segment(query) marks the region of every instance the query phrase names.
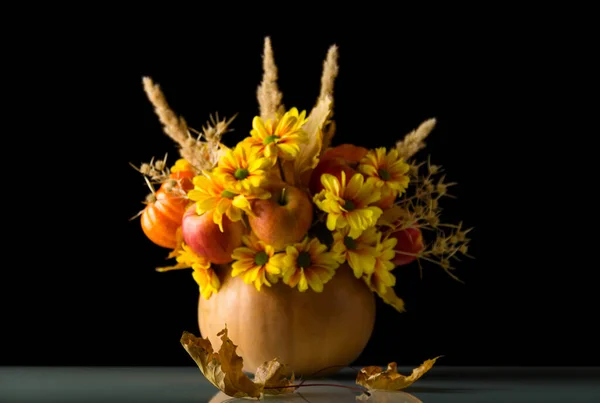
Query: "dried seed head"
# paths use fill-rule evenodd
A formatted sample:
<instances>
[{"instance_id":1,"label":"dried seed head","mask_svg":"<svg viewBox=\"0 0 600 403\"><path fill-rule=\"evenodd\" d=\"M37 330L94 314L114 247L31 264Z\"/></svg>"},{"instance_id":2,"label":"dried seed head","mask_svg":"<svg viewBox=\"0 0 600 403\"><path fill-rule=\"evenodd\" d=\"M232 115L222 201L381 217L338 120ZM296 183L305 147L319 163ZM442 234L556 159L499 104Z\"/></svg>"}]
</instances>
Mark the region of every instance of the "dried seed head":
<instances>
[{"instance_id":1,"label":"dried seed head","mask_svg":"<svg viewBox=\"0 0 600 403\"><path fill-rule=\"evenodd\" d=\"M438 237L434 242L434 243L431 249L432 253L436 255L442 255L446 250L445 239L443 238Z\"/></svg>"},{"instance_id":2,"label":"dried seed head","mask_svg":"<svg viewBox=\"0 0 600 403\"><path fill-rule=\"evenodd\" d=\"M165 161L161 160L159 160L155 162L154 167L157 171L161 171L166 168L166 164Z\"/></svg>"},{"instance_id":3,"label":"dried seed head","mask_svg":"<svg viewBox=\"0 0 600 403\"><path fill-rule=\"evenodd\" d=\"M438 217L436 216L431 216L426 219L431 227L435 228L439 225L440 221Z\"/></svg>"},{"instance_id":4,"label":"dried seed head","mask_svg":"<svg viewBox=\"0 0 600 403\"><path fill-rule=\"evenodd\" d=\"M142 174L147 175L151 172L152 167L147 163L142 163L139 170Z\"/></svg>"},{"instance_id":5,"label":"dried seed head","mask_svg":"<svg viewBox=\"0 0 600 403\"><path fill-rule=\"evenodd\" d=\"M410 164L409 167L409 172L408 170L409 175L413 177L417 177L418 175L419 166L418 165Z\"/></svg>"}]
</instances>

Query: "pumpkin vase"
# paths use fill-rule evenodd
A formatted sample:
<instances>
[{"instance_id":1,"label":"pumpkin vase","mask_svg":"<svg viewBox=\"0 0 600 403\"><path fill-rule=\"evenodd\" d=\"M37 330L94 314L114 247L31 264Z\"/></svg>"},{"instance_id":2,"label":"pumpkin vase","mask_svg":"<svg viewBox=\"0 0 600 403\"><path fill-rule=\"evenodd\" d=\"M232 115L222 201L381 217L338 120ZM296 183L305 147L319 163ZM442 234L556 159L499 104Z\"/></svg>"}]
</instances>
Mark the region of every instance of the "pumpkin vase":
<instances>
[{"instance_id":1,"label":"pumpkin vase","mask_svg":"<svg viewBox=\"0 0 600 403\"><path fill-rule=\"evenodd\" d=\"M217 350L222 343L217 334L226 326L231 340L238 346L237 353L244 359L244 372L254 373L259 365L276 357L298 376L306 377L331 375L358 358L371 337L375 319L375 302L373 293L362 280L356 279L348 265L339 266L335 275L324 287L323 292L315 292L311 289L301 292L280 282L269 287L263 286L259 292L253 285L246 284L240 277L230 277L231 268L227 265L219 266L219 276L222 282L220 290L208 299L200 297L198 311L199 328L203 337L207 337Z\"/></svg>"}]
</instances>

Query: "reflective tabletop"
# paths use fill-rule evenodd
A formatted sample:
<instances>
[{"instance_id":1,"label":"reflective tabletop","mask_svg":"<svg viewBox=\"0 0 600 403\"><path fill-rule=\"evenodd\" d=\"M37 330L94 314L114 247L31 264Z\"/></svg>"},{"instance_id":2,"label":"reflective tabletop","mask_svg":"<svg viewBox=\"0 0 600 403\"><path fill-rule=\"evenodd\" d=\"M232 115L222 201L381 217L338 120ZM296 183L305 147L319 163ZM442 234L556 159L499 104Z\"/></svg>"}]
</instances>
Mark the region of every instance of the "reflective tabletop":
<instances>
[{"instance_id":1,"label":"reflective tabletop","mask_svg":"<svg viewBox=\"0 0 600 403\"><path fill-rule=\"evenodd\" d=\"M471 402L600 402L600 368L537 368L449 367L437 366L432 369L412 386L400 392L374 391L368 397L350 389L328 386L311 386L299 388L294 394L278 396L268 396L263 400L271 402L394 402L398 403ZM247 402L247 399L231 398L220 392L204 378L196 366L184 367L0 367L0 402L14 403L29 402L75 402L88 403L103 402L118 403L123 402L164 403L193 402L201 403L234 402ZM344 386L354 386L355 373L348 369L331 378L310 380L310 384L321 383L332 383ZM413 368L399 368L399 373L410 374Z\"/></svg>"}]
</instances>

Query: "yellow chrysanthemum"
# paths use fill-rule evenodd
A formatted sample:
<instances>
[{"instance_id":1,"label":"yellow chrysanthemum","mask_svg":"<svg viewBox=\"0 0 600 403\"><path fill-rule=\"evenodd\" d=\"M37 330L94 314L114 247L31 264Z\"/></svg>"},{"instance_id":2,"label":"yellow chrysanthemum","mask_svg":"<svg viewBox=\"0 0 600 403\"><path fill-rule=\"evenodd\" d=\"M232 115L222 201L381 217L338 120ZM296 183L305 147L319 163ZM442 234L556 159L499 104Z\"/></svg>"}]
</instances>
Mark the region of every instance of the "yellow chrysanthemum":
<instances>
[{"instance_id":1,"label":"yellow chrysanthemum","mask_svg":"<svg viewBox=\"0 0 600 403\"><path fill-rule=\"evenodd\" d=\"M335 175L325 174L321 175L321 181L324 187L322 191L315 195L313 199L316 205L323 211L327 213L326 227L331 231L348 227L350 228L348 235L355 239L359 237L363 231L375 225L382 212L381 208L371 205L379 200L381 193L375 186L374 181L366 180L362 174L356 172L347 183L345 171L341 171L341 182Z\"/></svg>"},{"instance_id":2,"label":"yellow chrysanthemum","mask_svg":"<svg viewBox=\"0 0 600 403\"><path fill-rule=\"evenodd\" d=\"M287 246L285 253L281 253L274 255L272 259L275 265L281 268L283 273L283 282L291 287L298 287L298 291L305 292L309 287L316 292L322 292L324 284L328 282L334 276L335 270L340 266L333 252L327 252L327 246L320 243L317 238L310 238L306 237L302 242Z\"/></svg>"},{"instance_id":3,"label":"yellow chrysanthemum","mask_svg":"<svg viewBox=\"0 0 600 403\"><path fill-rule=\"evenodd\" d=\"M220 281L216 273L211 267L211 263L205 258L196 254L182 240L168 257L175 257L177 264L173 266L158 268L157 270L162 272L189 268L193 269L192 275L199 287L201 296L206 299L210 298L213 293L217 293L220 287Z\"/></svg>"},{"instance_id":4,"label":"yellow chrysanthemum","mask_svg":"<svg viewBox=\"0 0 600 403\"><path fill-rule=\"evenodd\" d=\"M253 128L250 133L252 135L244 140L250 145L255 152L268 158L274 159L278 157L289 160L294 158L298 155L300 148L300 144L308 142L308 137L306 132L301 128L307 122L306 111L299 113L297 108L293 108L282 115L278 113L274 120L268 119L265 123L259 115L254 118L252 124Z\"/></svg>"},{"instance_id":5,"label":"yellow chrysanthemum","mask_svg":"<svg viewBox=\"0 0 600 403\"><path fill-rule=\"evenodd\" d=\"M252 214L250 200L257 198L266 199L270 197L269 193L264 191L259 193L246 195L237 193L236 191L227 185L221 177L205 172L204 175L199 175L193 178L194 188L188 192L188 198L196 203L197 214L201 214L214 209L213 220L223 233L222 218L224 214L233 222L241 220L244 212L248 214Z\"/></svg>"},{"instance_id":6,"label":"yellow chrysanthemum","mask_svg":"<svg viewBox=\"0 0 600 403\"><path fill-rule=\"evenodd\" d=\"M265 183L268 170L273 165L273 161L267 158L261 156L250 148L248 144L241 142L233 149L228 150L220 159L217 166L212 171L212 175L221 177L224 183L231 187L236 191L240 193L247 194L252 192L259 188Z\"/></svg>"},{"instance_id":7,"label":"yellow chrysanthemum","mask_svg":"<svg viewBox=\"0 0 600 403\"><path fill-rule=\"evenodd\" d=\"M234 249L232 256L235 261L232 265L232 270L231 274L233 278L241 274L243 281L247 284L253 284L259 292L263 284L270 287L272 283L278 282L278 276L281 272L280 268L273 263L273 258L275 251L273 247L262 242L253 234L250 236L244 236L243 239L244 246Z\"/></svg>"},{"instance_id":8,"label":"yellow chrysanthemum","mask_svg":"<svg viewBox=\"0 0 600 403\"><path fill-rule=\"evenodd\" d=\"M385 147L381 147L369 151L361 160L358 167L358 171L370 178L374 179L375 186L382 189L382 193L387 196L391 195L396 196L404 192L408 186L410 180L408 174L410 167L399 155L398 150L394 147L387 153Z\"/></svg>"},{"instance_id":9,"label":"yellow chrysanthemum","mask_svg":"<svg viewBox=\"0 0 600 403\"><path fill-rule=\"evenodd\" d=\"M373 292L377 293L385 303L393 307L399 312L405 312L404 301L396 295L394 288L396 281L396 277L390 272L396 267L391 261L395 255L394 247L396 247L397 239L393 237L385 239L377 244L376 251L376 262L374 268L373 273L363 275L363 279Z\"/></svg>"},{"instance_id":10,"label":"yellow chrysanthemum","mask_svg":"<svg viewBox=\"0 0 600 403\"><path fill-rule=\"evenodd\" d=\"M331 249L335 254L340 264L346 262L352 269L356 278L360 278L365 274L373 273L375 267L377 251L376 247L381 237L381 233L375 227L371 227L366 230L356 239L348 236L349 228L339 229L333 233L333 243Z\"/></svg>"},{"instance_id":11,"label":"yellow chrysanthemum","mask_svg":"<svg viewBox=\"0 0 600 403\"><path fill-rule=\"evenodd\" d=\"M174 165L170 168L171 173L184 172L193 171L193 168L191 164L185 159L181 158L176 161Z\"/></svg>"},{"instance_id":12,"label":"yellow chrysanthemum","mask_svg":"<svg viewBox=\"0 0 600 403\"><path fill-rule=\"evenodd\" d=\"M397 296L393 287L384 287L383 290L384 292L382 293L372 288L371 289L376 292L382 299L385 303L395 308L399 312L405 312L405 306L403 300Z\"/></svg>"},{"instance_id":13,"label":"yellow chrysanthemum","mask_svg":"<svg viewBox=\"0 0 600 403\"><path fill-rule=\"evenodd\" d=\"M396 278L391 272L396 266L392 262L396 254L395 249L398 240L394 237L391 237L377 243L376 248L375 262L373 271L365 276L365 280L370 287L380 295L386 294L387 288L395 286Z\"/></svg>"},{"instance_id":14,"label":"yellow chrysanthemum","mask_svg":"<svg viewBox=\"0 0 600 403\"><path fill-rule=\"evenodd\" d=\"M220 287L220 281L216 273L213 269L208 269L206 270L194 270L192 275L199 287L201 296L205 299L209 299L213 293L217 293Z\"/></svg>"}]
</instances>

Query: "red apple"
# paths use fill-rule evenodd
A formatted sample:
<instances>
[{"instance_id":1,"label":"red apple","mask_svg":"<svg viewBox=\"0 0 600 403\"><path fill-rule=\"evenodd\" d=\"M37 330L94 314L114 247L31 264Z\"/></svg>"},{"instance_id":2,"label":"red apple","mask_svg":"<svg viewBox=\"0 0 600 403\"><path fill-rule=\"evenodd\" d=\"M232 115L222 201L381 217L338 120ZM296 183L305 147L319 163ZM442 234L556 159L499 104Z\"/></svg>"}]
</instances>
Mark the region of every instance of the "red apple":
<instances>
[{"instance_id":1,"label":"red apple","mask_svg":"<svg viewBox=\"0 0 600 403\"><path fill-rule=\"evenodd\" d=\"M368 149L350 144L341 144L326 151L321 158L318 164L312 172L309 183L309 189L313 195L319 193L323 188L321 181L321 175L327 173L335 176L341 181L341 171L345 172L348 181L356 171L354 168L367 153Z\"/></svg>"},{"instance_id":2,"label":"red apple","mask_svg":"<svg viewBox=\"0 0 600 403\"><path fill-rule=\"evenodd\" d=\"M392 262L397 266L405 265L412 262L418 258L408 254L417 254L423 251L424 247L423 239L421 230L417 228L407 228L393 233L390 235L398 240L395 249L397 252Z\"/></svg>"},{"instance_id":3,"label":"red apple","mask_svg":"<svg viewBox=\"0 0 600 403\"><path fill-rule=\"evenodd\" d=\"M351 144L342 144L335 147L328 149L324 154L321 159L322 160L333 158L340 158L345 161L349 165L358 164L362 158L368 153L368 149L364 147L358 146Z\"/></svg>"},{"instance_id":4,"label":"red apple","mask_svg":"<svg viewBox=\"0 0 600 403\"><path fill-rule=\"evenodd\" d=\"M309 191L314 195L320 192L324 187L321 181L321 176L324 174L330 174L336 176L341 182L341 172L344 171L346 175L347 181L349 180L356 171L348 165L346 163L342 158L330 158L329 159L321 160L312 172L309 183Z\"/></svg>"},{"instance_id":5,"label":"red apple","mask_svg":"<svg viewBox=\"0 0 600 403\"><path fill-rule=\"evenodd\" d=\"M208 259L211 263L218 264L224 264L232 261L231 255L234 249L238 247L242 244L242 236L244 233L244 226L242 221L233 222L225 216L222 217L223 233L213 219L213 210L200 215L197 214L195 204L192 204L186 211L182 220L182 233L184 241L195 253Z\"/></svg>"},{"instance_id":6,"label":"red apple","mask_svg":"<svg viewBox=\"0 0 600 403\"><path fill-rule=\"evenodd\" d=\"M301 241L311 227L313 218L313 209L312 202L308 194L300 188L283 183L278 183L269 187L271 198L264 200L257 199L253 202L252 209L255 216L249 215L249 223L252 230L260 240L272 246L277 250L283 249L286 245Z\"/></svg>"}]
</instances>

